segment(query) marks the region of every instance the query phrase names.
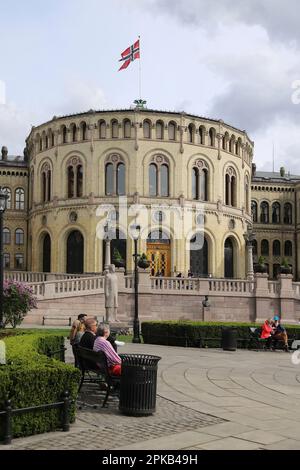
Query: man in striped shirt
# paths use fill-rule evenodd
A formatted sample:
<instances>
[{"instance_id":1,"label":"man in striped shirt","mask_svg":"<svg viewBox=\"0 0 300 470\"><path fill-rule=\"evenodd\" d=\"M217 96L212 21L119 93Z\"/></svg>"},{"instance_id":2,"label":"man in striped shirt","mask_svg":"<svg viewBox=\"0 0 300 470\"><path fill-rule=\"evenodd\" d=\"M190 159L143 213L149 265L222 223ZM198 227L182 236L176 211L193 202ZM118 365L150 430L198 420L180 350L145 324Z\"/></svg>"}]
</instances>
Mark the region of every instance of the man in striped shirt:
<instances>
[{"instance_id":1,"label":"man in striped shirt","mask_svg":"<svg viewBox=\"0 0 300 470\"><path fill-rule=\"evenodd\" d=\"M97 352L98 351L103 351L107 359L108 368L111 375L121 375L121 359L114 349L111 344L107 339L110 334L110 329L106 326L100 325L97 330L96 338L94 343L93 350Z\"/></svg>"}]
</instances>

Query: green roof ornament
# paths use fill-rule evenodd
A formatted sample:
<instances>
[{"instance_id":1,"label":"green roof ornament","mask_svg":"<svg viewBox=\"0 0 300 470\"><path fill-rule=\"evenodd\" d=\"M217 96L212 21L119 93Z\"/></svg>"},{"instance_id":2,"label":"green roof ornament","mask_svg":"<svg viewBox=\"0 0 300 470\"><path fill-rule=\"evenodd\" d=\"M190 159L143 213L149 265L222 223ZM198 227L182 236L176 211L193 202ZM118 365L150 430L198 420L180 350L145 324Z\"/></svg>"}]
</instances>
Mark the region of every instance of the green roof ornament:
<instances>
[{"instance_id":1,"label":"green roof ornament","mask_svg":"<svg viewBox=\"0 0 300 470\"><path fill-rule=\"evenodd\" d=\"M137 108L142 109L146 107L145 104L146 106L147 101L140 99L136 99L138 100L134 100L134 104L135 104Z\"/></svg>"}]
</instances>

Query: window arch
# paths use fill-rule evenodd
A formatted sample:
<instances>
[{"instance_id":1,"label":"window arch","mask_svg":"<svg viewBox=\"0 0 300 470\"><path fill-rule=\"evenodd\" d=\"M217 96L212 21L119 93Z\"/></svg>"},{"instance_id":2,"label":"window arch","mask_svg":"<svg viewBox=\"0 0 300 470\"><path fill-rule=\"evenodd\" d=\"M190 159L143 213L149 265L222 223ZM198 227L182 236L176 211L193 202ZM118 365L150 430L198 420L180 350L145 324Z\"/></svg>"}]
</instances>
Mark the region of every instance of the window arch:
<instances>
[{"instance_id":1,"label":"window arch","mask_svg":"<svg viewBox=\"0 0 300 470\"><path fill-rule=\"evenodd\" d=\"M284 256L289 257L290 257L293 255L293 251L292 242L290 240L286 240L288 241L285 241L284 248Z\"/></svg>"},{"instance_id":2,"label":"window arch","mask_svg":"<svg viewBox=\"0 0 300 470\"><path fill-rule=\"evenodd\" d=\"M241 145L242 143L240 138L238 138L235 143L235 154L239 156L240 156Z\"/></svg>"},{"instance_id":3,"label":"window arch","mask_svg":"<svg viewBox=\"0 0 300 470\"><path fill-rule=\"evenodd\" d=\"M43 164L41 171L41 198L42 202L47 202L51 200L51 171L49 163L48 164L47 162Z\"/></svg>"},{"instance_id":4,"label":"window arch","mask_svg":"<svg viewBox=\"0 0 300 470\"><path fill-rule=\"evenodd\" d=\"M25 208L25 192L23 188L17 188L15 192L15 209L18 210L24 210Z\"/></svg>"},{"instance_id":5,"label":"window arch","mask_svg":"<svg viewBox=\"0 0 300 470\"><path fill-rule=\"evenodd\" d=\"M172 121L168 123L168 136L169 140L176 140L176 123Z\"/></svg>"},{"instance_id":6,"label":"window arch","mask_svg":"<svg viewBox=\"0 0 300 470\"><path fill-rule=\"evenodd\" d=\"M234 153L235 141L235 137L236 136L232 135L229 142L229 152Z\"/></svg>"},{"instance_id":7,"label":"window arch","mask_svg":"<svg viewBox=\"0 0 300 470\"><path fill-rule=\"evenodd\" d=\"M265 239L261 241L261 255L264 256L269 256L269 244L268 240Z\"/></svg>"},{"instance_id":8,"label":"window arch","mask_svg":"<svg viewBox=\"0 0 300 470\"><path fill-rule=\"evenodd\" d=\"M78 157L73 157L68 160L67 166L67 188L68 198L81 197L83 196L83 167L82 163Z\"/></svg>"},{"instance_id":9,"label":"window arch","mask_svg":"<svg viewBox=\"0 0 300 470\"><path fill-rule=\"evenodd\" d=\"M277 224L279 224L281 219L281 215L280 214L281 210L279 202L274 202L272 205L272 223Z\"/></svg>"},{"instance_id":10,"label":"window arch","mask_svg":"<svg viewBox=\"0 0 300 470\"><path fill-rule=\"evenodd\" d=\"M67 129L65 125L63 125L61 129L62 141L62 143L67 143Z\"/></svg>"},{"instance_id":11,"label":"window arch","mask_svg":"<svg viewBox=\"0 0 300 470\"><path fill-rule=\"evenodd\" d=\"M143 122L143 137L149 139L151 138L151 123L150 121L145 119Z\"/></svg>"},{"instance_id":12,"label":"window arch","mask_svg":"<svg viewBox=\"0 0 300 470\"><path fill-rule=\"evenodd\" d=\"M15 244L18 245L23 245L24 243L24 233L23 229L19 228L15 230Z\"/></svg>"},{"instance_id":13,"label":"window arch","mask_svg":"<svg viewBox=\"0 0 300 470\"><path fill-rule=\"evenodd\" d=\"M123 134L124 138L131 138L131 121L128 119L124 119L123 124Z\"/></svg>"},{"instance_id":14,"label":"window arch","mask_svg":"<svg viewBox=\"0 0 300 470\"><path fill-rule=\"evenodd\" d=\"M106 122L104 120L100 120L98 126L99 124L99 138L101 139L105 139L106 137Z\"/></svg>"},{"instance_id":15,"label":"window arch","mask_svg":"<svg viewBox=\"0 0 300 470\"><path fill-rule=\"evenodd\" d=\"M200 126L199 129L199 143L202 145L206 144L205 143L205 133L206 131L204 126Z\"/></svg>"},{"instance_id":16,"label":"window arch","mask_svg":"<svg viewBox=\"0 0 300 470\"><path fill-rule=\"evenodd\" d=\"M81 136L80 136L82 141L85 141L87 138L87 125L85 121L83 121L82 123L81 121L80 128Z\"/></svg>"},{"instance_id":17,"label":"window arch","mask_svg":"<svg viewBox=\"0 0 300 470\"><path fill-rule=\"evenodd\" d=\"M119 138L119 125L117 120L112 120L111 123L111 137L114 138Z\"/></svg>"},{"instance_id":18,"label":"window arch","mask_svg":"<svg viewBox=\"0 0 300 470\"><path fill-rule=\"evenodd\" d=\"M156 139L163 139L164 137L164 123L161 121L157 121L156 124Z\"/></svg>"},{"instance_id":19,"label":"window arch","mask_svg":"<svg viewBox=\"0 0 300 470\"><path fill-rule=\"evenodd\" d=\"M3 268L5 269L9 269L10 267L10 254L8 253L4 253L3 256Z\"/></svg>"},{"instance_id":20,"label":"window arch","mask_svg":"<svg viewBox=\"0 0 300 470\"><path fill-rule=\"evenodd\" d=\"M126 170L125 165L122 159L119 155L115 154L109 157L105 165L105 195L126 195Z\"/></svg>"},{"instance_id":21,"label":"window arch","mask_svg":"<svg viewBox=\"0 0 300 470\"><path fill-rule=\"evenodd\" d=\"M257 223L258 219L258 209L257 202L253 200L251 202L251 207L252 219L253 223Z\"/></svg>"},{"instance_id":22,"label":"window arch","mask_svg":"<svg viewBox=\"0 0 300 470\"><path fill-rule=\"evenodd\" d=\"M228 150L228 146L229 136L228 132L225 132L224 136L223 134L222 143L222 149L226 151Z\"/></svg>"},{"instance_id":23,"label":"window arch","mask_svg":"<svg viewBox=\"0 0 300 470\"><path fill-rule=\"evenodd\" d=\"M155 157L149 166L149 196L158 196L169 197L169 161L164 157L159 155Z\"/></svg>"},{"instance_id":24,"label":"window arch","mask_svg":"<svg viewBox=\"0 0 300 470\"><path fill-rule=\"evenodd\" d=\"M197 200L208 201L208 167L206 162L202 160L197 160L193 166L192 171L192 198Z\"/></svg>"},{"instance_id":25,"label":"window arch","mask_svg":"<svg viewBox=\"0 0 300 470\"><path fill-rule=\"evenodd\" d=\"M214 128L210 128L209 133L209 146L214 147L215 147L216 134L216 130Z\"/></svg>"},{"instance_id":26,"label":"window arch","mask_svg":"<svg viewBox=\"0 0 300 470\"><path fill-rule=\"evenodd\" d=\"M188 142L190 143L194 143L195 139L195 128L194 124L189 124L188 129Z\"/></svg>"},{"instance_id":27,"label":"window arch","mask_svg":"<svg viewBox=\"0 0 300 470\"><path fill-rule=\"evenodd\" d=\"M281 244L279 240L274 240L273 243L273 256L281 256Z\"/></svg>"},{"instance_id":28,"label":"window arch","mask_svg":"<svg viewBox=\"0 0 300 470\"><path fill-rule=\"evenodd\" d=\"M11 201L11 189L7 187L3 187L5 188L2 188L2 193L7 195L9 197L6 200L6 209L10 209L12 208Z\"/></svg>"},{"instance_id":29,"label":"window arch","mask_svg":"<svg viewBox=\"0 0 300 470\"><path fill-rule=\"evenodd\" d=\"M268 202L264 201L260 204L260 222L265 224L269 223L269 206Z\"/></svg>"},{"instance_id":30,"label":"window arch","mask_svg":"<svg viewBox=\"0 0 300 470\"><path fill-rule=\"evenodd\" d=\"M6 245L11 243L11 233L9 228L5 227L3 230L3 244Z\"/></svg>"},{"instance_id":31,"label":"window arch","mask_svg":"<svg viewBox=\"0 0 300 470\"><path fill-rule=\"evenodd\" d=\"M225 204L231 206L236 207L237 205L237 182L236 173L233 167L228 167L226 171L225 178Z\"/></svg>"},{"instance_id":32,"label":"window arch","mask_svg":"<svg viewBox=\"0 0 300 470\"><path fill-rule=\"evenodd\" d=\"M50 136L51 147L54 147L55 143L55 137L54 133L50 128L49 138Z\"/></svg>"},{"instance_id":33,"label":"window arch","mask_svg":"<svg viewBox=\"0 0 300 470\"><path fill-rule=\"evenodd\" d=\"M284 224L292 224L293 222L292 209L292 205L289 203L285 203L284 206Z\"/></svg>"},{"instance_id":34,"label":"window arch","mask_svg":"<svg viewBox=\"0 0 300 470\"><path fill-rule=\"evenodd\" d=\"M75 123L73 124L71 124L70 129L71 127L72 142L76 142L77 140L77 127Z\"/></svg>"}]
</instances>

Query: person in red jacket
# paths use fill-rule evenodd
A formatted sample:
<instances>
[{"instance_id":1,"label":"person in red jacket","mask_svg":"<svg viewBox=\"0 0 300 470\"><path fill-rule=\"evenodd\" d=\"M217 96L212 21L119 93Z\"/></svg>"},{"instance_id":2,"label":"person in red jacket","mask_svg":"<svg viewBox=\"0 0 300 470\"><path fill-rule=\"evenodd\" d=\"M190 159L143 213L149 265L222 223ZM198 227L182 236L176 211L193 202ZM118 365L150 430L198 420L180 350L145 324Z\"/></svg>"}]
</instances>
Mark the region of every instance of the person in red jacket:
<instances>
[{"instance_id":1,"label":"person in red jacket","mask_svg":"<svg viewBox=\"0 0 300 470\"><path fill-rule=\"evenodd\" d=\"M271 319L267 319L262 326L261 335L260 337L263 339L268 339L267 344L270 348L271 345L272 337L274 333L274 329L272 324L272 320Z\"/></svg>"}]
</instances>

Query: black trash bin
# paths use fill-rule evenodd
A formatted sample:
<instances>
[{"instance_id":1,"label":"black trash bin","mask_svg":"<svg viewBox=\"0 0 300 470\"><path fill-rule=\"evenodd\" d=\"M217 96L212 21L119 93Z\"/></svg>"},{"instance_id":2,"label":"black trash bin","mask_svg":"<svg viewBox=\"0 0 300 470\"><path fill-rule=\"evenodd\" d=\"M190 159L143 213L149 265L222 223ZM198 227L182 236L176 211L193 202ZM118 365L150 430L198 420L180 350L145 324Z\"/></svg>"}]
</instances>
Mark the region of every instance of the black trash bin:
<instances>
[{"instance_id":1,"label":"black trash bin","mask_svg":"<svg viewBox=\"0 0 300 470\"><path fill-rule=\"evenodd\" d=\"M222 327L222 337L221 346L223 350L232 351L236 351L237 347L237 331L235 327Z\"/></svg>"},{"instance_id":2,"label":"black trash bin","mask_svg":"<svg viewBox=\"0 0 300 470\"><path fill-rule=\"evenodd\" d=\"M122 413L134 416L144 416L149 415L155 412L156 404L157 374L157 365L161 357L141 354L121 354L122 362L122 372L120 386L120 394L119 409Z\"/></svg>"}]
</instances>

